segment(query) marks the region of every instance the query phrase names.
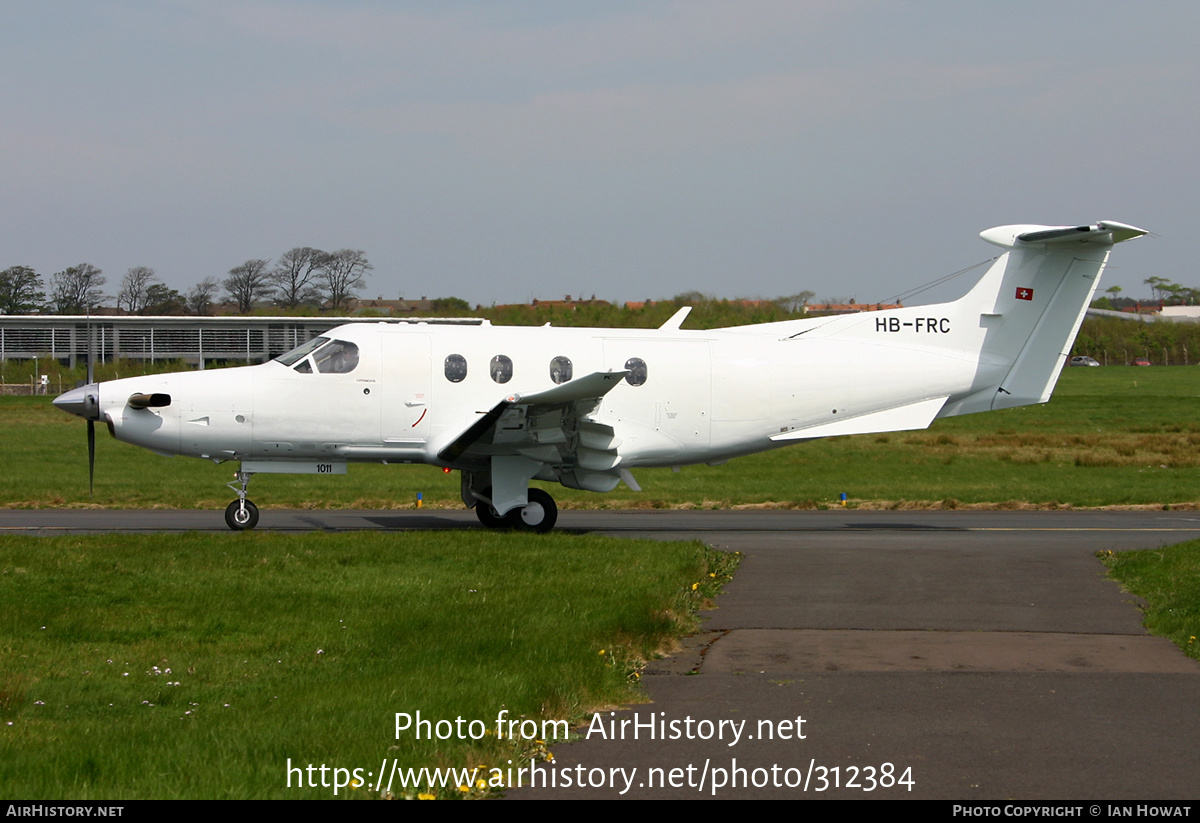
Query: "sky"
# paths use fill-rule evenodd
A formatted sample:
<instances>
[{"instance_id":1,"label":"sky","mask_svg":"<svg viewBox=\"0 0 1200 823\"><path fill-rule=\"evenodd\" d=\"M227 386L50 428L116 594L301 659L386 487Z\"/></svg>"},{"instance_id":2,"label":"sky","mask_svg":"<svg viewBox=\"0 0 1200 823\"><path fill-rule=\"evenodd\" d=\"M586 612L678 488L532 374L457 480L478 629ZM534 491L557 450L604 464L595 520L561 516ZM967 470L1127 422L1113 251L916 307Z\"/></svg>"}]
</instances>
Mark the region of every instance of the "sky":
<instances>
[{"instance_id":1,"label":"sky","mask_svg":"<svg viewBox=\"0 0 1200 823\"><path fill-rule=\"evenodd\" d=\"M776 297L810 290L818 299L884 300L994 256L978 232L1011 223L1074 225L1109 219L1140 226L1154 235L1117 248L1101 286L1148 297L1147 276L1200 287L1186 251L1200 184L1200 4L1181 0L983 3L762 0L300 2L53 0L0 3L0 268L28 264L45 277L83 261L103 268L111 296L129 267L148 266L180 292L256 257L274 259L293 246L363 249L374 267L361 297L455 296L482 305L583 296L623 302L699 291L719 297ZM978 270L908 302L953 298L970 286Z\"/></svg>"}]
</instances>

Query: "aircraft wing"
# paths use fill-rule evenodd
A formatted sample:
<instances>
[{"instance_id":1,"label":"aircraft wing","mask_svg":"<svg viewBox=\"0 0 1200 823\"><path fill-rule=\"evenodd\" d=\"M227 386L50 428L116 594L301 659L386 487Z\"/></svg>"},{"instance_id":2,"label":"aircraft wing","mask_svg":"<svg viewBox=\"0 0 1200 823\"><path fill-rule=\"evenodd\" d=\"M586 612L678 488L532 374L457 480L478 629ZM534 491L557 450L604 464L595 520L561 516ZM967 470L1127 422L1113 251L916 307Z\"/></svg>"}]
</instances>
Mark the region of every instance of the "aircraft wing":
<instances>
[{"instance_id":1,"label":"aircraft wing","mask_svg":"<svg viewBox=\"0 0 1200 823\"><path fill-rule=\"evenodd\" d=\"M553 468L553 479L571 487L610 490L622 478L614 471L620 460L617 449L620 443L612 428L589 419L603 397L630 373L623 371L596 372L542 391L510 395L498 403L438 451L438 459L458 467L482 465L496 458L519 457L531 462L530 466L539 472L546 468Z\"/></svg>"}]
</instances>

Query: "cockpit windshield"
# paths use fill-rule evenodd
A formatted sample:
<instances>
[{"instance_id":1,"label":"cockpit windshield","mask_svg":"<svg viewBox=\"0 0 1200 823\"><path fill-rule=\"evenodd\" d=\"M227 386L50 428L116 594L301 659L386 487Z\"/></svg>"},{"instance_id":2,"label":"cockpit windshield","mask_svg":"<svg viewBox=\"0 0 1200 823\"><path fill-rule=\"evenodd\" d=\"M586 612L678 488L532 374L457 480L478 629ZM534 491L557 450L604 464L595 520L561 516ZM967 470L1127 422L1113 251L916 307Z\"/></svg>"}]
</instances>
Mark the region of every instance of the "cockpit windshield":
<instances>
[{"instance_id":1,"label":"cockpit windshield","mask_svg":"<svg viewBox=\"0 0 1200 823\"><path fill-rule=\"evenodd\" d=\"M334 340L324 337L317 337L275 359L286 367L295 364L294 371L301 373L313 373L315 364L315 371L327 374L346 374L351 372L357 367L359 360L358 346L348 341Z\"/></svg>"},{"instance_id":2,"label":"cockpit windshield","mask_svg":"<svg viewBox=\"0 0 1200 823\"><path fill-rule=\"evenodd\" d=\"M306 356L320 346L329 341L329 338L317 336L290 351L274 359L286 366L291 366Z\"/></svg>"}]
</instances>

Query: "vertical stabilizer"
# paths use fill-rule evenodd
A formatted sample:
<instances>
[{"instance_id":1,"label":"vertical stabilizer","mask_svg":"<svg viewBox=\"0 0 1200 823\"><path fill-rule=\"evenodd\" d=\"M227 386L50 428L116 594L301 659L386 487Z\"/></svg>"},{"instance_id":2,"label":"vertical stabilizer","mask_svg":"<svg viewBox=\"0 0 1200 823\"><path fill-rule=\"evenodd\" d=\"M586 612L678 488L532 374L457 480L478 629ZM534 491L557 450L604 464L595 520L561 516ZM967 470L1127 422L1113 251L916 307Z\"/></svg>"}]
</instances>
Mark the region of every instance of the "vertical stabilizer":
<instances>
[{"instance_id":1,"label":"vertical stabilizer","mask_svg":"<svg viewBox=\"0 0 1200 823\"><path fill-rule=\"evenodd\" d=\"M951 401L941 414L945 416L1040 403L1048 401L1095 291L1113 244L1146 234L1140 229L1107 220L1090 226L1062 227L1023 225L997 227L981 233L983 239L1008 250L972 290L959 301L959 308L979 313L979 324L984 333L980 355L980 369L1003 375L999 382L974 391L970 396Z\"/></svg>"}]
</instances>

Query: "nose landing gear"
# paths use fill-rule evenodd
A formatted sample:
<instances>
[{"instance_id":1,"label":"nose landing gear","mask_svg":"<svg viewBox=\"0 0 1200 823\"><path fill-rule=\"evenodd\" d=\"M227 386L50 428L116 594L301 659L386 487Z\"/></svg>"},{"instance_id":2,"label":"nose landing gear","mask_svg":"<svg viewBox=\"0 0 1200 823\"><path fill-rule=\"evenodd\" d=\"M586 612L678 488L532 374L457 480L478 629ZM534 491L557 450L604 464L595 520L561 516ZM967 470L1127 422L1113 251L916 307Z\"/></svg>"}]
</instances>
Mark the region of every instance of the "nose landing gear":
<instances>
[{"instance_id":1,"label":"nose landing gear","mask_svg":"<svg viewBox=\"0 0 1200 823\"><path fill-rule=\"evenodd\" d=\"M257 524L259 519L259 513L255 504L247 499L239 499L230 503L225 512L225 519L228 526L234 530L246 530L254 528Z\"/></svg>"},{"instance_id":2,"label":"nose landing gear","mask_svg":"<svg viewBox=\"0 0 1200 823\"><path fill-rule=\"evenodd\" d=\"M225 512L225 520L230 529L237 531L252 529L257 525L259 518L259 511L253 502L246 498L246 490L252 473L238 471L237 476L238 484L232 483L226 485L238 494L238 499L231 502Z\"/></svg>"}]
</instances>

